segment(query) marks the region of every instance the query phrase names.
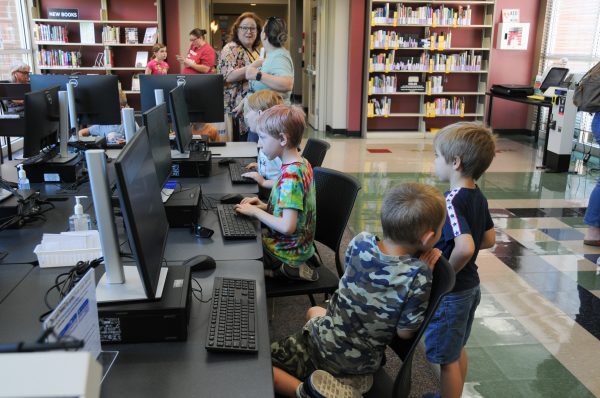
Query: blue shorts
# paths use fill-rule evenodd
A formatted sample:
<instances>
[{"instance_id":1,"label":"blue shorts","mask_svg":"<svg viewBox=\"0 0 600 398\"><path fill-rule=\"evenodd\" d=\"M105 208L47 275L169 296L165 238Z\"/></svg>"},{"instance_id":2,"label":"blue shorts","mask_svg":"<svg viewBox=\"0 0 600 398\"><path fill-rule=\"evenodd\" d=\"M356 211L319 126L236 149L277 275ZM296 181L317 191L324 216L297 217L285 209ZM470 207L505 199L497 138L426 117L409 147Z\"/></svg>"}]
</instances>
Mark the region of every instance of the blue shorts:
<instances>
[{"instance_id":1,"label":"blue shorts","mask_svg":"<svg viewBox=\"0 0 600 398\"><path fill-rule=\"evenodd\" d=\"M425 332L426 355L429 362L439 364L447 364L455 362L460 358L461 351L466 344L470 334L476 308L479 305L481 297L479 285L474 288L454 293L451 293L444 297Z\"/></svg>"}]
</instances>

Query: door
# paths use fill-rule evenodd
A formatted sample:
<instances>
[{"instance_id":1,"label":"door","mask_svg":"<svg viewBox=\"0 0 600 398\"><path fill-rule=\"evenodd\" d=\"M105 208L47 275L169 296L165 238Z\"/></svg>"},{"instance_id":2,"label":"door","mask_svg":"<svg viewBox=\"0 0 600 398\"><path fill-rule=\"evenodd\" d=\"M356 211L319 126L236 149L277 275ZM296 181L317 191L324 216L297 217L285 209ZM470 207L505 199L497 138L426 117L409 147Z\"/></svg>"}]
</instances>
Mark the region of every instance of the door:
<instances>
[{"instance_id":1,"label":"door","mask_svg":"<svg viewBox=\"0 0 600 398\"><path fill-rule=\"evenodd\" d=\"M317 48L319 8L319 0L311 0L310 5L309 27L308 38L307 61L304 71L306 75L308 92L308 124L315 129L319 129L319 115L318 102L317 79L316 65L318 65L317 60Z\"/></svg>"}]
</instances>

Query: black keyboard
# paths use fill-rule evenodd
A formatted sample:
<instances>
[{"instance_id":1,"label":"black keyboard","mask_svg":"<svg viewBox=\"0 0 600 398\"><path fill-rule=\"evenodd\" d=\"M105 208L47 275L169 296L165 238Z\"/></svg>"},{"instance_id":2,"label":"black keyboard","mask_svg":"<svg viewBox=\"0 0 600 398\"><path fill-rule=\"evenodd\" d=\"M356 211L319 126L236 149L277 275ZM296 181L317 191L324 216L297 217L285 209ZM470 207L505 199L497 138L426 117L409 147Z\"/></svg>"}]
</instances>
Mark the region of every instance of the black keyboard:
<instances>
[{"instance_id":1,"label":"black keyboard","mask_svg":"<svg viewBox=\"0 0 600 398\"><path fill-rule=\"evenodd\" d=\"M225 239L254 239L256 236L255 227L251 219L243 215L238 214L234 209L234 204L217 204L217 212L224 240Z\"/></svg>"},{"instance_id":2,"label":"black keyboard","mask_svg":"<svg viewBox=\"0 0 600 398\"><path fill-rule=\"evenodd\" d=\"M245 279L214 277L211 314L209 318L208 331L205 346L207 350L252 353L257 353L256 306L256 281Z\"/></svg>"},{"instance_id":3,"label":"black keyboard","mask_svg":"<svg viewBox=\"0 0 600 398\"><path fill-rule=\"evenodd\" d=\"M231 181L234 184L254 184L257 182L251 178L243 177L242 178L242 174L250 171L243 166L238 163L230 163L229 166Z\"/></svg>"}]
</instances>

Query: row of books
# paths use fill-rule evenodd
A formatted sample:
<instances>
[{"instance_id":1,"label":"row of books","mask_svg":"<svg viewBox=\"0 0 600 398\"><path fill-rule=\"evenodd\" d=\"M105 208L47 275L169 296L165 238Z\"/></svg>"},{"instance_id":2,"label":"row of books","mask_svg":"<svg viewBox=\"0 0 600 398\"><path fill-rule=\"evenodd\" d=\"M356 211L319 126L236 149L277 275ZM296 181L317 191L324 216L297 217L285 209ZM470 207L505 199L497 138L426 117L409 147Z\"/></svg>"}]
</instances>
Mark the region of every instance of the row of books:
<instances>
[{"instance_id":1,"label":"row of books","mask_svg":"<svg viewBox=\"0 0 600 398\"><path fill-rule=\"evenodd\" d=\"M371 49L378 48L390 49L411 48L428 50L443 50L451 48L452 32L447 32L433 33L427 38L420 38L419 34L407 34L401 35L394 31L379 30L372 33L370 37L370 43Z\"/></svg>"},{"instance_id":2,"label":"row of books","mask_svg":"<svg viewBox=\"0 0 600 398\"><path fill-rule=\"evenodd\" d=\"M102 30L102 42L105 44L119 44L120 42L120 27L118 27L104 26Z\"/></svg>"},{"instance_id":3,"label":"row of books","mask_svg":"<svg viewBox=\"0 0 600 398\"><path fill-rule=\"evenodd\" d=\"M385 96L380 98L371 98L367 105L367 117L380 116L389 116L391 109L391 98Z\"/></svg>"},{"instance_id":4,"label":"row of books","mask_svg":"<svg viewBox=\"0 0 600 398\"><path fill-rule=\"evenodd\" d=\"M464 6L461 5L456 8L450 8L443 5L437 8L430 6L423 6L415 8L398 3L395 11L390 10L390 4L386 3L384 7L380 7L373 9L371 16L372 20L371 25L377 25L390 24L395 25L409 25L413 24L437 26L466 26L471 25L472 13L470 5Z\"/></svg>"},{"instance_id":5,"label":"row of books","mask_svg":"<svg viewBox=\"0 0 600 398\"><path fill-rule=\"evenodd\" d=\"M66 26L51 25L43 24L36 24L33 33L35 41L53 41L65 43L69 41L68 38L68 32Z\"/></svg>"},{"instance_id":6,"label":"row of books","mask_svg":"<svg viewBox=\"0 0 600 398\"><path fill-rule=\"evenodd\" d=\"M375 76L369 79L368 88L368 95L381 94L392 94L400 92L420 92L425 93L428 95L443 93L443 80L442 76L435 76L429 77L425 84L418 81L418 76L414 77L416 81L410 82L411 78L409 78L408 84L403 84L398 87L398 78L395 76Z\"/></svg>"},{"instance_id":7,"label":"row of books","mask_svg":"<svg viewBox=\"0 0 600 398\"><path fill-rule=\"evenodd\" d=\"M78 51L65 51L58 49L47 50L42 48L37 54L38 60L38 64L41 66L60 66L79 67L81 64L81 53Z\"/></svg>"},{"instance_id":8,"label":"row of books","mask_svg":"<svg viewBox=\"0 0 600 398\"><path fill-rule=\"evenodd\" d=\"M482 59L482 55L475 54L473 50L454 54L436 54L424 53L417 57L396 57L396 50L390 50L387 54L383 53L373 55L369 61L369 72L376 72L407 71L438 72L475 71L481 71Z\"/></svg>"},{"instance_id":9,"label":"row of books","mask_svg":"<svg viewBox=\"0 0 600 398\"><path fill-rule=\"evenodd\" d=\"M450 98L436 98L429 102L425 102L425 117L446 116L450 115L455 116L459 116L463 117L465 112L465 101L464 97L460 98L455 96Z\"/></svg>"}]
</instances>

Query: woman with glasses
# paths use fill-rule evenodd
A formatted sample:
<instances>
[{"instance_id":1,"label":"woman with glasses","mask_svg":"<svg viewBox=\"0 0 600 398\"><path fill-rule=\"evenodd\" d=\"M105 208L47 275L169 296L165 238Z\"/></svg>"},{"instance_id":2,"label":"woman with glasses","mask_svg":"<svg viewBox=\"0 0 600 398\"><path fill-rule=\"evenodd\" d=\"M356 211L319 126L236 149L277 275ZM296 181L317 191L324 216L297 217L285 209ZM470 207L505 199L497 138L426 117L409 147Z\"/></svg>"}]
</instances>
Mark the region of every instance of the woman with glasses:
<instances>
[{"instance_id":1,"label":"woman with glasses","mask_svg":"<svg viewBox=\"0 0 600 398\"><path fill-rule=\"evenodd\" d=\"M268 89L278 92L282 97L285 104L290 104L290 99L294 81L294 69L292 60L289 51L284 48L283 44L287 41L288 35L286 22L282 19L277 17L270 17L266 21L261 33L261 39L265 52L265 60L260 59L246 67L245 77L250 83L249 94L263 90ZM254 132L248 131L248 141L258 141L258 135Z\"/></svg>"},{"instance_id":2,"label":"woman with glasses","mask_svg":"<svg viewBox=\"0 0 600 398\"><path fill-rule=\"evenodd\" d=\"M27 84L31 80L29 79L30 71L30 66L24 62L20 61L12 64L10 68L10 82L13 83ZM2 106L2 113L11 114L22 114L24 111L24 100L2 100L1 104Z\"/></svg>"},{"instance_id":3,"label":"woman with glasses","mask_svg":"<svg viewBox=\"0 0 600 398\"><path fill-rule=\"evenodd\" d=\"M249 84L245 76L247 67L255 61L259 59L259 53L260 39L259 34L262 28L262 22L258 16L251 12L245 12L238 17L232 26L230 36L230 40L223 48L220 55L219 71L223 75L225 83L224 92L224 102L225 110L229 115L239 105L249 89ZM245 134L247 129L242 118L238 118L234 115L235 121L239 123L239 128L240 134Z\"/></svg>"},{"instance_id":4,"label":"woman with glasses","mask_svg":"<svg viewBox=\"0 0 600 398\"><path fill-rule=\"evenodd\" d=\"M213 47L205 41L207 30L196 28L190 32L190 46L186 58L176 55L177 60L182 64L183 67L182 74L197 74L214 73L216 64L216 53Z\"/></svg>"}]
</instances>

